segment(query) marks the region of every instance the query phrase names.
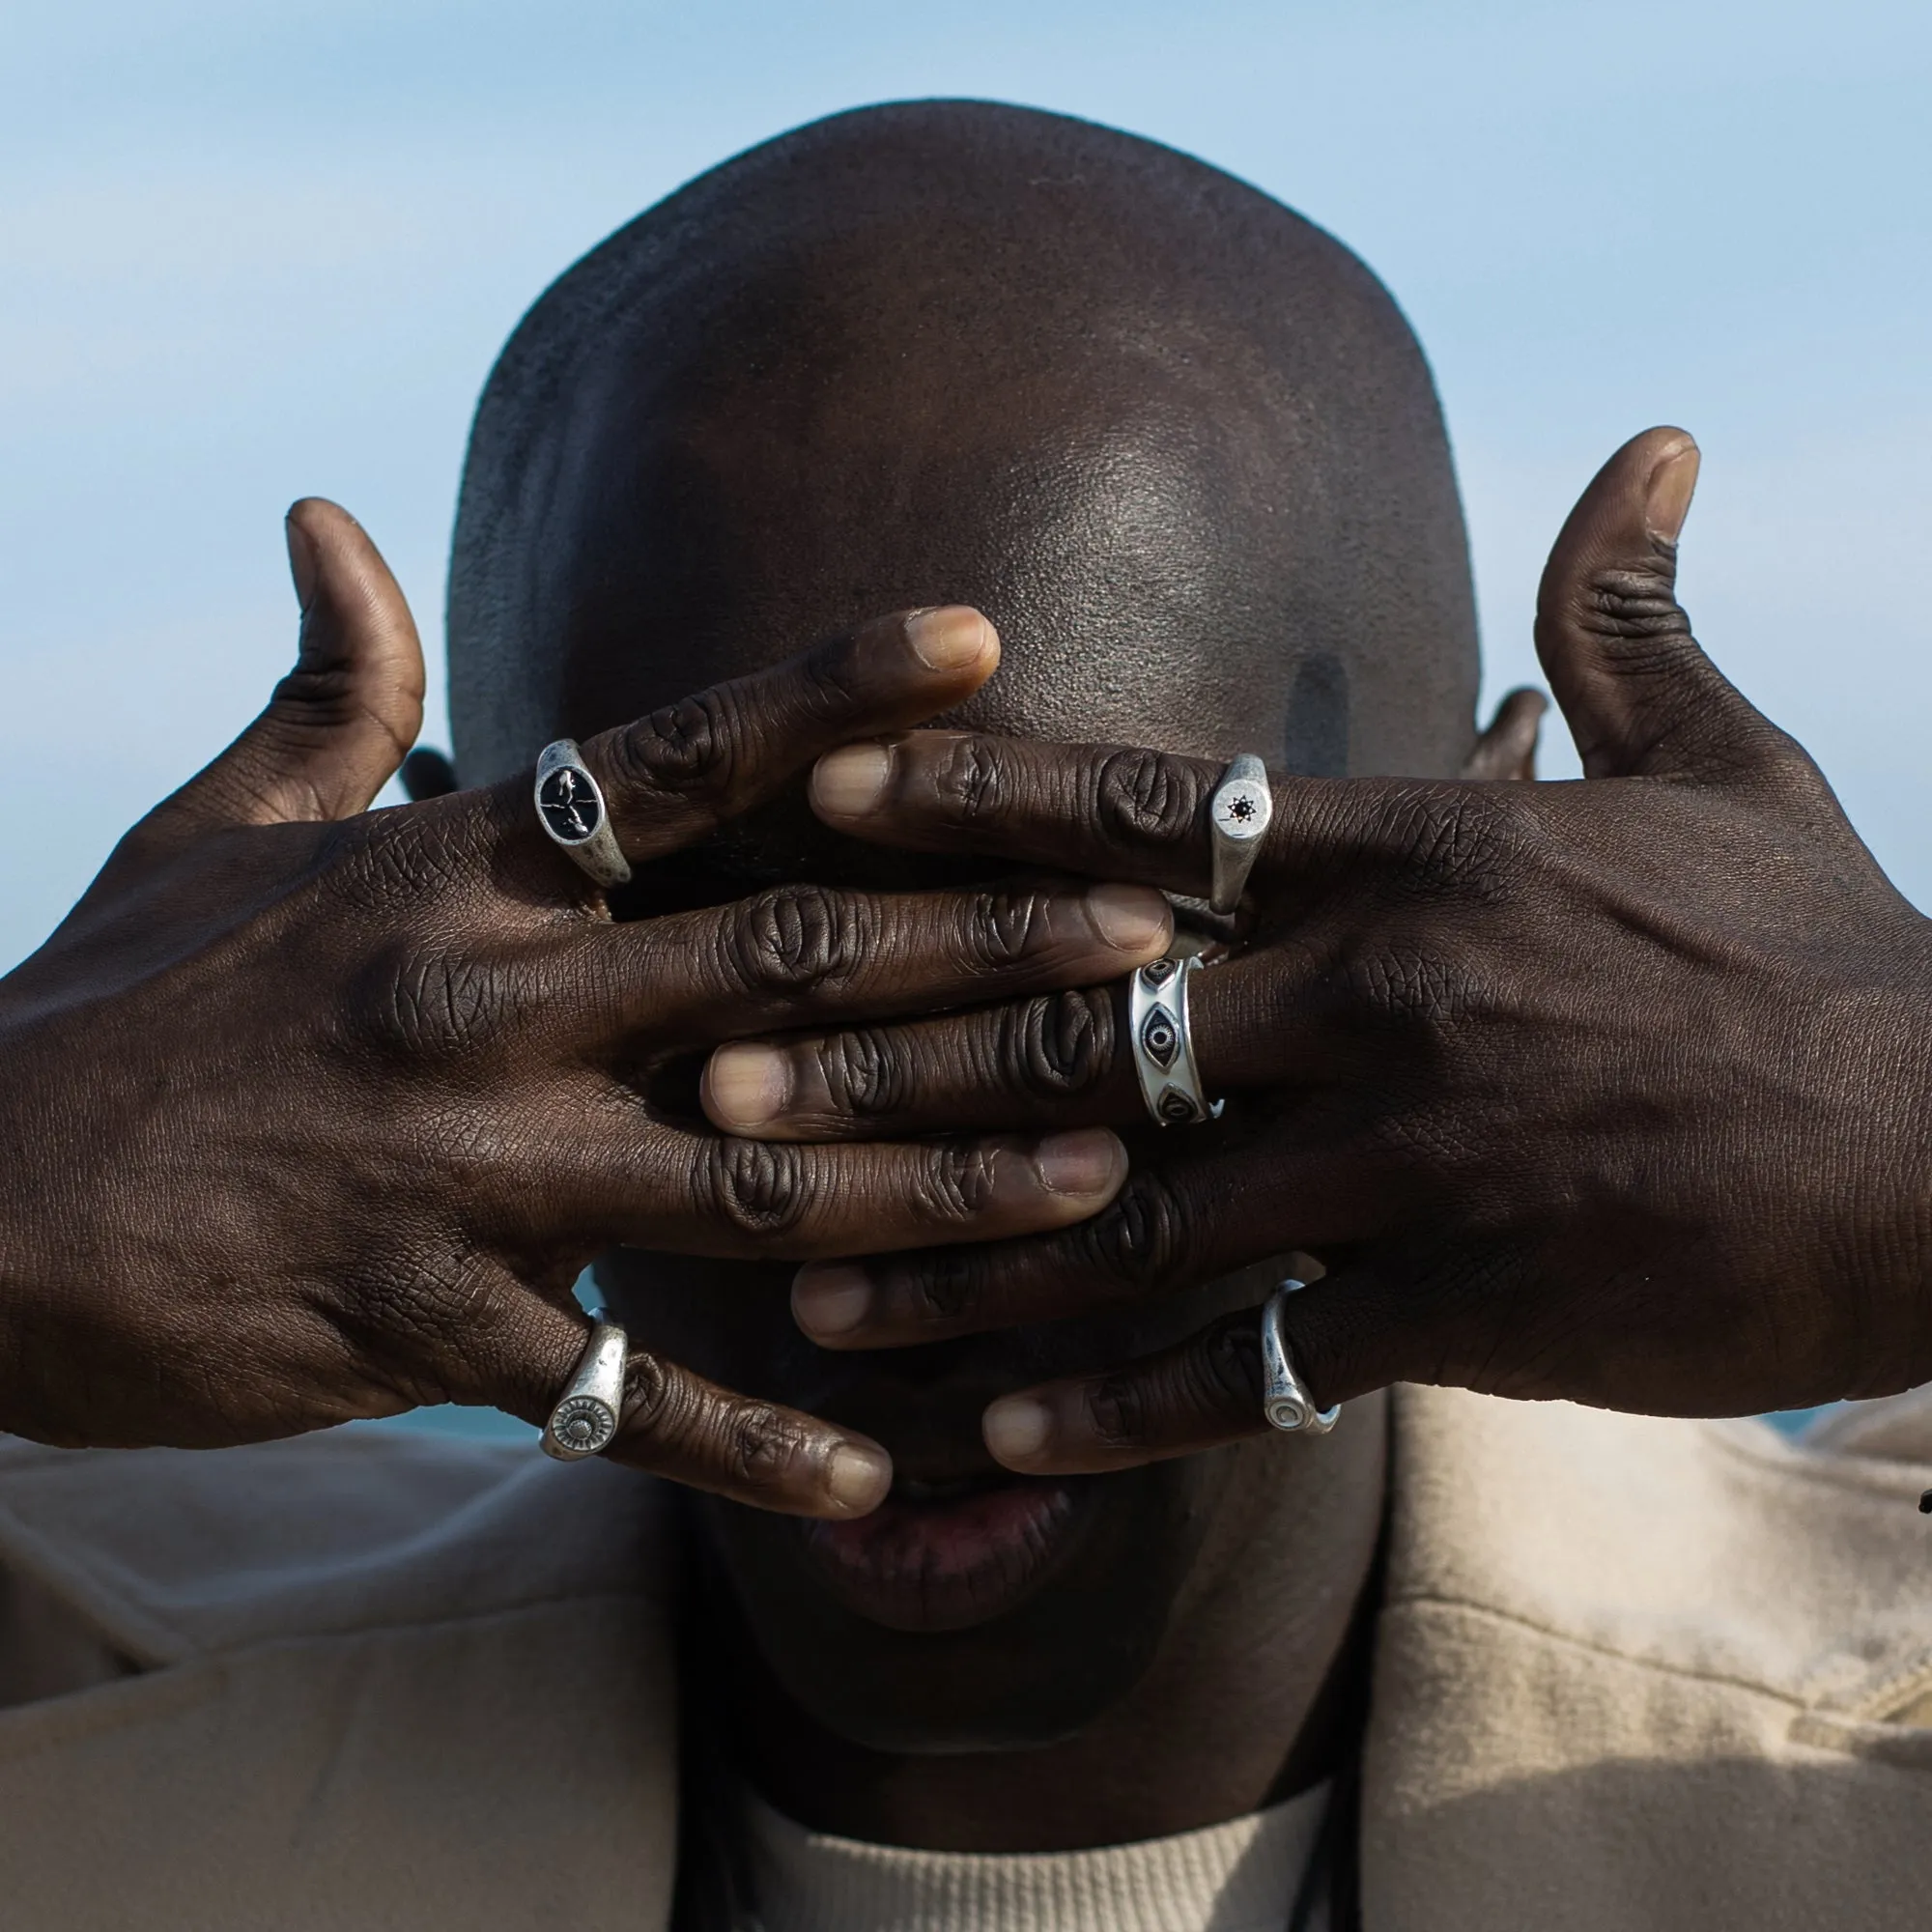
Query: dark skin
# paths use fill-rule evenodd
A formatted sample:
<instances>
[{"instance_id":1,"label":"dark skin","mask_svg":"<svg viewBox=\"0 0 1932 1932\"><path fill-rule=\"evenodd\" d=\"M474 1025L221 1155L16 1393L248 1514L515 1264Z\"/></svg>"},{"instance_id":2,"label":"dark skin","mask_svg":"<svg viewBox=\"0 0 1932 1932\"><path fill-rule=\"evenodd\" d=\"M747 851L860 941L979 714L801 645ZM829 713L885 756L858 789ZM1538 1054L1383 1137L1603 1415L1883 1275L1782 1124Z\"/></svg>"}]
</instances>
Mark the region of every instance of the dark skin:
<instances>
[{"instance_id":1,"label":"dark skin","mask_svg":"<svg viewBox=\"0 0 1932 1932\"><path fill-rule=\"evenodd\" d=\"M1239 185L1121 137L998 109L907 108L807 131L678 197L661 241L729 233L598 328L526 445L480 432L476 454L547 521L468 520L458 551L528 575L520 626L467 667L464 570L453 604L464 761L492 787L361 818L420 709L412 632L365 539L322 505L298 510L305 662L258 728L131 838L51 946L5 983L3 1424L59 1441L234 1441L452 1395L541 1416L583 1336L566 1286L583 1257L614 1240L717 1260L611 1265L642 1350L623 1455L703 1488L849 1527L883 1484L875 1429L916 1485L993 1473L980 1409L1034 1383L1053 1390L1030 1448L1024 1405L993 1409L991 1443L1025 1467L1097 1470L1050 1563L977 1622L955 1597L861 1615L778 1520L714 1505L714 1548L772 1690L739 1729L752 1773L798 1816L857 1834L991 1849L1103 1842L1226 1817L1321 1774L1341 1738L1334 1690L1380 1517L1382 1434L1371 1396L1319 1443L1259 1436L1249 1308L1304 1238L1336 1269L1292 1304L1294 1350L1323 1401L1407 1377L1708 1413L1882 1390L1925 1378L1925 926L1878 876L1810 765L1709 668L1667 592L1690 454L1678 432L1638 440L1593 487L1551 560L1538 637L1593 779L1577 788L1457 784L1475 663L1453 485L1420 358L1362 270ZM1161 1137L1124 1100L1110 986L1135 949L1104 945L1091 896L1009 879L1015 864L1202 889L1201 800L1227 754L1257 746L1287 768L1412 777L1275 781L1283 808L1232 961L1199 978L1208 1075L1238 1102L1222 1137ZM753 1124L785 1153L706 1137L681 1059L747 1034L825 1037L867 1031L794 1066L870 1067L869 1085ZM522 760L558 728L584 738L642 876L618 923L532 831ZM1045 1186L1037 1149L837 1148L840 1138L1045 1118L1136 1122L1133 1192L1059 1246L998 1239L1092 1215L1122 1179L1111 1138L1079 1143L1089 1199ZM879 1300L819 1354L796 1339L773 1261L975 1236L996 1243L868 1269ZM937 667L880 610L942 597L984 605L1009 636L1010 672L975 702L991 652L967 614ZM849 752L818 769L812 827L793 775L847 740L892 747L871 810ZM1476 754L1487 779L1522 766L1534 707L1515 704ZM665 714L706 678L768 672L806 638L834 654ZM1078 997L898 1031L896 1018L1072 986ZM902 734L942 712L972 752ZM793 1291L809 1321L850 1278ZM713 1064L709 1104L730 1117L730 1064ZM688 756L720 718L731 756ZM1101 732L1140 752L1038 744ZM939 894L909 913L878 886Z\"/></svg>"},{"instance_id":2,"label":"dark skin","mask_svg":"<svg viewBox=\"0 0 1932 1932\"><path fill-rule=\"evenodd\" d=\"M479 415L478 449L520 448L518 466L471 470L458 538L451 665L462 767L487 772L504 747L634 714L682 685L748 671L748 619L809 637L917 586L983 605L1006 640L1001 672L957 714L1014 731L1065 732L1096 717L1208 755L1260 740L1311 769L1520 770L1536 709L1517 703L1479 746L1470 710L1474 664L1463 534L1428 379L1400 317L1344 252L1247 188L1141 144L1029 115L896 110L793 138L676 197L630 244L665 293L611 312L580 269L565 296L608 317L593 341L566 350L534 312L532 366L572 368L571 386L522 421L514 343ZM899 1594L830 1573L796 1527L739 1508L701 1508L715 1596L701 1619L724 1651L705 1702L731 1704L740 1757L774 1802L807 1822L865 1838L988 1850L1072 1847L1165 1833L1247 1811L1327 1772L1342 1744L1343 1659L1382 1520L1384 1418L1370 1400L1322 1442L1254 1441L1083 1484L1042 1574ZM1082 1321L1030 1322L891 1355L813 1349L790 1320L789 1270L620 1251L598 1273L634 1335L715 1380L831 1418L888 1446L901 1484L888 1512L920 1513L905 1492L997 1480L980 1416L993 1397L1179 1342L1208 1319L1259 1302L1286 1264L1281 1257ZM834 838L798 808L751 815L696 856L643 878L629 906L718 899L753 881L808 876L866 890L1008 874L1005 862L913 858ZM1026 1038L1036 1064L1078 1093L1105 989ZM487 529L489 593L552 634L507 663L461 573ZM733 252L658 254L656 242L729 219ZM1047 169L1077 173L1090 191L1045 198L1026 190ZM1199 197L1236 241L1203 252ZM1138 1158L1157 1152L1157 1135L1126 1123ZM1345 542L1357 517L1382 534Z\"/></svg>"},{"instance_id":3,"label":"dark skin","mask_svg":"<svg viewBox=\"0 0 1932 1932\"><path fill-rule=\"evenodd\" d=\"M1161 1297L1260 1252L1305 1243L1338 1264L1290 1308L1291 1350L1320 1402L1411 1379L1659 1413L1746 1413L1892 1393L1932 1378L1932 1190L1917 1158L1932 1092L1932 926L1883 877L1810 759L1728 685L1697 645L1673 592L1676 546L1699 462L1685 433L1662 428L1632 440L1594 480L1556 542L1539 597L1538 650L1583 755L1588 782L1534 788L1282 782L1236 960L1196 980L1198 1051L1208 1087L1236 1095L1221 1129L1177 1134L1102 1216L1044 1241L804 1270L794 1295L803 1324L830 1347L901 1346L1008 1321ZM1187 892L1208 879L1205 804L1218 766L1133 753L927 733L821 763L813 797L829 822L905 843L1065 858ZM718 1092L799 1094L801 1133L916 1131L922 1126L1134 1119L1139 1100L1110 1027L1080 1095L1041 1095L995 1013L864 1037L883 1108L851 1106L849 1040L798 1044L761 1065L747 1048L713 1063L714 1116L749 1131ZM986 1421L993 1453L1016 1469L1098 1469L1179 1453L1256 1431L1260 1358L1249 1324L1208 1324L1179 1348L999 1406ZM1108 804L1122 772L1163 810L1136 817Z\"/></svg>"},{"instance_id":4,"label":"dark skin","mask_svg":"<svg viewBox=\"0 0 1932 1932\"><path fill-rule=\"evenodd\" d=\"M366 814L419 722L423 668L407 609L367 537L341 510L312 500L291 513L291 554L304 610L301 661L261 718L222 757L130 833L62 928L0 986L7 1081L0 1094L0 1428L58 1444L218 1446L443 1401L488 1403L541 1422L587 1334L570 1284L612 1239L743 1256L841 1252L944 1226L989 1235L1091 1211L1120 1184L1124 1157L1107 1132L769 1156L651 1098L656 1067L754 1022L983 997L995 984L1087 978L1097 961L1158 950L1169 930L1165 905L1148 890L1027 887L886 898L790 887L714 909L613 924L598 890L537 829L527 780ZM937 610L882 619L585 743L624 845L639 864L685 846L787 781L860 718L918 720L970 693L997 663L997 639L976 612ZM774 1508L842 1518L873 1507L891 1476L885 1452L863 1435L709 1384L679 1362L635 1352L617 1459Z\"/></svg>"}]
</instances>

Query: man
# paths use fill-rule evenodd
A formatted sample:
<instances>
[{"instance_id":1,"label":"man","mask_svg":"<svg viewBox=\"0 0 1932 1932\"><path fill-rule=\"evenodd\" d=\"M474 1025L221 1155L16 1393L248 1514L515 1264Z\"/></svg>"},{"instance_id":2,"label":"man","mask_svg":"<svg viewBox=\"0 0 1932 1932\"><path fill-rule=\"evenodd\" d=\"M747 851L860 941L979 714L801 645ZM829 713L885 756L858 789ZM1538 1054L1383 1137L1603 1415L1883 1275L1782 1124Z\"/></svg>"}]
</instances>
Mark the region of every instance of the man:
<instances>
[{"instance_id":1,"label":"man","mask_svg":"<svg viewBox=\"0 0 1932 1932\"><path fill-rule=\"evenodd\" d=\"M885 1444L897 1487L881 1510L817 1525L702 1504L684 1636L667 1633L670 1533L654 1493L614 1472L527 1470L373 1437L128 1468L23 1451L8 1480L6 1566L40 1585L30 1613L56 1660L19 1709L0 1815L21 1892L65 1925L113 1921L138 1885L158 1923L663 1922L677 1872L687 1918L747 1908L768 1923L1267 1925L1346 1919L1387 1925L1909 1922L1922 1890L1923 1690L1932 1645L1910 1468L1781 1447L1751 1424L1719 1431L1420 1392L1350 1401L1332 1436L1240 1442L1108 1475L1008 1477L981 1443L980 1408L1034 1382L1112 1370L1261 1300L1273 1266L894 1353L815 1350L791 1325L789 1267L618 1253L602 1279L641 1346ZM1008 658L962 718L982 732L1114 737L1216 760L1255 746L1291 770L1448 776L1521 763L1522 711L1472 749L1473 645L1460 524L1427 372L1386 297L1340 248L1233 182L1119 136L999 109L921 108L850 118L774 145L694 186L579 267L532 312L485 396L459 526L451 640L462 776L493 781L562 731L585 735L880 608L958 598L998 619ZM693 917L774 880L975 891L986 862L926 863L841 843L795 810L761 814L640 878L623 913ZM1089 1106L1112 1006L1091 999L1014 1008L980 1087L1016 1056ZM1881 1458L1925 1454L1909 1409L1853 1425ZM807 1041L801 1067L893 1068L904 1044L885 1029L872 1056ZM703 1094L715 1117L763 1089L721 1055ZM826 819L859 819L849 766L825 764L815 796ZM683 1722L692 1830L671 1856L674 1723ZM764 1196L781 1211L803 1157L771 1141ZM84 1870L76 1846L107 1814L116 1854ZM807 1124L836 1136L854 1114L849 1083ZM668 1118L696 1107L690 1076L651 1088ZM1009 987L923 987L934 1007ZM1182 904L1198 939L1244 940Z\"/></svg>"}]
</instances>

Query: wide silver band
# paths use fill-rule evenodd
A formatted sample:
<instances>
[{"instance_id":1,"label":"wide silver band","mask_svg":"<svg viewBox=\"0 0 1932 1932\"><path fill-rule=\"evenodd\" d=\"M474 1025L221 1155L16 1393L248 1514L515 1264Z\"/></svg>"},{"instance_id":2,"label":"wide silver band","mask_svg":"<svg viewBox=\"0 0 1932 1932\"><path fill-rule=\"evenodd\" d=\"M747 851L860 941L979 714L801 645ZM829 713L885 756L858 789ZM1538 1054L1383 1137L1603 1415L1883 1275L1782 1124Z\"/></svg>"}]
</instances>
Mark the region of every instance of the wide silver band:
<instances>
[{"instance_id":1,"label":"wide silver band","mask_svg":"<svg viewBox=\"0 0 1932 1932\"><path fill-rule=\"evenodd\" d=\"M1209 801L1208 813L1212 860L1211 911L1223 915L1232 914L1237 907L1272 815L1271 792L1263 761L1251 753L1234 758Z\"/></svg>"},{"instance_id":2,"label":"wide silver band","mask_svg":"<svg viewBox=\"0 0 1932 1932\"><path fill-rule=\"evenodd\" d=\"M573 1376L550 1416L542 1436L543 1451L558 1461L573 1462L598 1454L615 1438L622 1410L628 1345L625 1329L607 1321L598 1320Z\"/></svg>"},{"instance_id":3,"label":"wide silver band","mask_svg":"<svg viewBox=\"0 0 1932 1932\"><path fill-rule=\"evenodd\" d=\"M1263 1409L1268 1425L1285 1433L1326 1434L1333 1428L1340 1412L1340 1404L1319 1411L1290 1358L1283 1329L1283 1319L1287 1297L1306 1285L1291 1277L1280 1283L1262 1310L1262 1341L1264 1371Z\"/></svg>"},{"instance_id":4,"label":"wide silver band","mask_svg":"<svg viewBox=\"0 0 1932 1932\"><path fill-rule=\"evenodd\" d=\"M1131 1048L1144 1099L1153 1120L1161 1125L1194 1123L1220 1117L1224 1103L1206 1101L1191 1040L1187 997L1189 978L1202 962L1192 955L1183 959L1162 958L1134 971L1129 980L1128 1020Z\"/></svg>"},{"instance_id":5,"label":"wide silver band","mask_svg":"<svg viewBox=\"0 0 1932 1932\"><path fill-rule=\"evenodd\" d=\"M575 741L561 738L546 747L537 759L533 798L539 823L546 834L597 884L608 887L625 884L633 873L611 828L601 788L588 769Z\"/></svg>"}]
</instances>

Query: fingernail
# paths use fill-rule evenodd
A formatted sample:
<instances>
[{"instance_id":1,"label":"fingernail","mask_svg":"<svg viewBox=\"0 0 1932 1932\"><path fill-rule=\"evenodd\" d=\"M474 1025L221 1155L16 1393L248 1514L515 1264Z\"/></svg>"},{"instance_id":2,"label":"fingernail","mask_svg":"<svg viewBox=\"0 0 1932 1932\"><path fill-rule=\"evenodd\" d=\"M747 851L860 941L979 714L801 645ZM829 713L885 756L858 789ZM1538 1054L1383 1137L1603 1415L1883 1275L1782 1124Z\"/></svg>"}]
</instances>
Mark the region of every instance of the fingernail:
<instances>
[{"instance_id":1,"label":"fingernail","mask_svg":"<svg viewBox=\"0 0 1932 1932\"><path fill-rule=\"evenodd\" d=\"M1045 1447L1053 1433L1054 1417L1050 1405L1036 1395L1024 1393L1001 1397L990 1404L982 1415L982 1437L989 1452L1002 1463L1010 1467L1034 1461Z\"/></svg>"},{"instance_id":2,"label":"fingernail","mask_svg":"<svg viewBox=\"0 0 1932 1932\"><path fill-rule=\"evenodd\" d=\"M845 1263L806 1265L794 1278L790 1301L795 1322L810 1337L843 1336L862 1326L875 1300L872 1283L864 1270Z\"/></svg>"},{"instance_id":3,"label":"fingernail","mask_svg":"<svg viewBox=\"0 0 1932 1932\"><path fill-rule=\"evenodd\" d=\"M875 1444L847 1439L835 1446L827 1460L824 1484L831 1500L851 1515L867 1514L883 1501L891 1487L893 1470L889 1455Z\"/></svg>"},{"instance_id":4,"label":"fingernail","mask_svg":"<svg viewBox=\"0 0 1932 1932\"><path fill-rule=\"evenodd\" d=\"M970 607L948 606L919 611L906 618L905 637L915 655L929 668L936 670L957 670L979 662L997 641L993 627L980 611Z\"/></svg>"},{"instance_id":5,"label":"fingernail","mask_svg":"<svg viewBox=\"0 0 1932 1932\"><path fill-rule=\"evenodd\" d=\"M1091 888L1086 896L1087 912L1106 943L1124 952L1156 956L1165 947L1171 934L1171 910L1163 895L1151 888L1110 883Z\"/></svg>"},{"instance_id":6,"label":"fingernail","mask_svg":"<svg viewBox=\"0 0 1932 1932\"><path fill-rule=\"evenodd\" d=\"M833 817L854 817L869 814L883 800L892 768L892 753L884 747L872 743L845 747L819 759L811 775L810 797L815 808Z\"/></svg>"},{"instance_id":7,"label":"fingernail","mask_svg":"<svg viewBox=\"0 0 1932 1932\"><path fill-rule=\"evenodd\" d=\"M1699 474L1701 455L1693 441L1680 446L1659 463L1653 470L1647 484L1646 522L1650 533L1666 542L1675 543L1686 520Z\"/></svg>"},{"instance_id":8,"label":"fingernail","mask_svg":"<svg viewBox=\"0 0 1932 1932\"><path fill-rule=\"evenodd\" d=\"M306 614L314 594L319 566L315 546L307 533L291 518L285 518L285 536L292 578L300 612Z\"/></svg>"},{"instance_id":9,"label":"fingernail","mask_svg":"<svg viewBox=\"0 0 1932 1932\"><path fill-rule=\"evenodd\" d=\"M1117 1177L1122 1153L1120 1142L1105 1129L1084 1129L1049 1136L1038 1143L1034 1155L1035 1168L1042 1185L1051 1191L1071 1195L1094 1195L1109 1190Z\"/></svg>"},{"instance_id":10,"label":"fingernail","mask_svg":"<svg viewBox=\"0 0 1932 1932\"><path fill-rule=\"evenodd\" d=\"M790 1099L792 1086L789 1058L779 1049L748 1043L731 1043L714 1051L705 1072L705 1093L714 1119L720 1125L748 1130L764 1124L781 1112Z\"/></svg>"}]
</instances>

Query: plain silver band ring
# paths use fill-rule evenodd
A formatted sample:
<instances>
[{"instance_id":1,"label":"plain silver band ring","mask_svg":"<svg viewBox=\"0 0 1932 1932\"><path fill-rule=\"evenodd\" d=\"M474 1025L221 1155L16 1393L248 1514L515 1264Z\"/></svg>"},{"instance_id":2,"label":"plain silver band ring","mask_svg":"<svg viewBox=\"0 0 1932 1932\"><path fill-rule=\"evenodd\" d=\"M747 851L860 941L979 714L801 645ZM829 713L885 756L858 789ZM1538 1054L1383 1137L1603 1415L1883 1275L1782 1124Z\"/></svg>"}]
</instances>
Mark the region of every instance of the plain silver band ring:
<instances>
[{"instance_id":1,"label":"plain silver band ring","mask_svg":"<svg viewBox=\"0 0 1932 1932\"><path fill-rule=\"evenodd\" d=\"M633 872L611 829L601 788L585 764L577 742L566 738L552 742L540 754L535 773L534 801L538 821L546 836L596 883L607 888L629 882Z\"/></svg>"},{"instance_id":2,"label":"plain silver band ring","mask_svg":"<svg viewBox=\"0 0 1932 1932\"><path fill-rule=\"evenodd\" d=\"M1131 1048L1144 1100L1152 1119L1160 1125L1196 1123L1220 1117L1225 1103L1206 1101L1191 1040L1187 994L1189 978L1202 962L1191 955L1183 959L1162 958L1136 970L1129 978L1128 1024Z\"/></svg>"},{"instance_id":3,"label":"plain silver band ring","mask_svg":"<svg viewBox=\"0 0 1932 1932\"><path fill-rule=\"evenodd\" d=\"M1208 815L1212 864L1210 909L1218 915L1232 914L1237 908L1272 816L1272 798L1264 765L1257 755L1243 753L1230 763L1209 801Z\"/></svg>"},{"instance_id":4,"label":"plain silver band ring","mask_svg":"<svg viewBox=\"0 0 1932 1932\"><path fill-rule=\"evenodd\" d=\"M574 1462L597 1455L615 1438L621 1417L628 1354L628 1337L622 1327L601 1319L595 1324L571 1379L550 1415L540 1444L548 1455L559 1461Z\"/></svg>"},{"instance_id":5,"label":"plain silver band ring","mask_svg":"<svg viewBox=\"0 0 1932 1932\"><path fill-rule=\"evenodd\" d=\"M1287 1297L1306 1285L1291 1277L1280 1283L1262 1310L1262 1339L1264 1373L1263 1407L1265 1421L1278 1432L1324 1435L1333 1428L1340 1413L1340 1404L1320 1411L1292 1363L1282 1327Z\"/></svg>"}]
</instances>

